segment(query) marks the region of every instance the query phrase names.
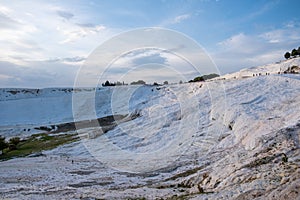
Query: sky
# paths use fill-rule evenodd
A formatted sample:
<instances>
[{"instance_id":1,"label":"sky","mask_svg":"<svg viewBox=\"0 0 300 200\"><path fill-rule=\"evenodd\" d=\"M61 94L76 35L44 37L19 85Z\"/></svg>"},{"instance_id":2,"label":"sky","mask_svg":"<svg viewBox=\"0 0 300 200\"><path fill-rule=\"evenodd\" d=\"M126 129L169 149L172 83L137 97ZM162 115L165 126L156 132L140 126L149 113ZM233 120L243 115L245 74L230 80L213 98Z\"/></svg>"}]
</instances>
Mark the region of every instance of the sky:
<instances>
[{"instance_id":1,"label":"sky","mask_svg":"<svg viewBox=\"0 0 300 200\"><path fill-rule=\"evenodd\" d=\"M284 59L284 53L300 46L300 18L299 14L300 0L245 0L241 1L229 0L103 0L96 1L80 0L0 0L0 87L28 87L32 88L55 87L72 87L78 75L87 64L91 55L98 49L103 47L105 42L110 42L120 35L136 29L154 27L170 30L185 36L198 44L211 60L221 74L229 73L245 68L276 62ZM190 63L169 51L154 48L150 49L133 49L120 55L113 61L107 73L103 76L99 77L102 72L107 72L108 66L102 66L98 63L97 67L91 68L88 74L92 77L86 77L81 81L82 86L92 86L89 80L96 79L99 83L107 79L114 81L122 80L128 82L142 79L150 83L154 81L161 82L165 81L176 82L181 79L185 81L196 76L198 72L193 72ZM164 39L170 43L175 42L166 37ZM207 65L207 74L211 67ZM106 59L104 53L100 57ZM112 51L107 47L107 52ZM202 57L198 56L201 62ZM206 65L205 60L202 65Z\"/></svg>"}]
</instances>

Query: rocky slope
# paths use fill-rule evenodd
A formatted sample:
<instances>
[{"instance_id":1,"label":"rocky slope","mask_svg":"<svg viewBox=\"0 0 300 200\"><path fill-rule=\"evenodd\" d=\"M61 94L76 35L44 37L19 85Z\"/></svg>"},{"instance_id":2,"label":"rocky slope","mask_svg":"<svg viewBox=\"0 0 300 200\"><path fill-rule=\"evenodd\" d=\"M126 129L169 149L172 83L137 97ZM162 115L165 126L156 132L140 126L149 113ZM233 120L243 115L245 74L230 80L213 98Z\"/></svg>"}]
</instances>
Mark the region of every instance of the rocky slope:
<instances>
[{"instance_id":1,"label":"rocky slope","mask_svg":"<svg viewBox=\"0 0 300 200\"><path fill-rule=\"evenodd\" d=\"M203 83L196 83L155 87L145 86L124 89L107 88L105 94L100 92L98 96L112 94L108 101L107 97L103 102L110 102L110 114L139 113L139 117L118 124L116 128L94 139L82 138L81 141L59 147L50 151L46 151L38 157L18 158L0 162L0 197L15 199L178 199L299 199L300 172L299 168L300 164L300 79L299 75L282 75L272 74L267 76L258 76L214 81ZM85 91L83 100L79 103L82 112L82 106L89 106L87 99L89 92ZM91 134L98 132L98 128L85 128L78 132ZM97 110L98 115L105 115L107 109L102 112L99 99ZM5 126L13 127L14 121L5 120ZM13 100L4 100L0 104L5 107L5 103ZM51 109L50 103L43 109ZM59 117L50 121L60 121ZM61 122L68 118L67 113ZM46 99L33 101L37 103ZM114 89L117 96L113 97ZM8 130L2 127L2 131Z\"/></svg>"}]
</instances>

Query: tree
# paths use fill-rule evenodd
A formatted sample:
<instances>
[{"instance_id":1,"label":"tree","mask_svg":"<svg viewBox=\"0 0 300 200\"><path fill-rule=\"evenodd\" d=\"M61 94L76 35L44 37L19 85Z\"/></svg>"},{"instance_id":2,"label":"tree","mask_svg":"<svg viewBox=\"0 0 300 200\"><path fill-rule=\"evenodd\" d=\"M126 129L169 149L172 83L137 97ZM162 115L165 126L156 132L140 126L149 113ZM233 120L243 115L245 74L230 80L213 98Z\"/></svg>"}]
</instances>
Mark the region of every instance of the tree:
<instances>
[{"instance_id":1,"label":"tree","mask_svg":"<svg viewBox=\"0 0 300 200\"><path fill-rule=\"evenodd\" d=\"M21 141L19 137L12 137L14 138L10 138L9 143L15 145L19 144L20 140Z\"/></svg>"},{"instance_id":2,"label":"tree","mask_svg":"<svg viewBox=\"0 0 300 200\"><path fill-rule=\"evenodd\" d=\"M8 145L9 150L11 151L12 150L16 150L17 148L18 143L19 145L20 139L19 137L14 137L10 139Z\"/></svg>"},{"instance_id":3,"label":"tree","mask_svg":"<svg viewBox=\"0 0 300 200\"><path fill-rule=\"evenodd\" d=\"M123 84L122 83L118 81L114 84L117 86L118 86L125 85Z\"/></svg>"},{"instance_id":4,"label":"tree","mask_svg":"<svg viewBox=\"0 0 300 200\"><path fill-rule=\"evenodd\" d=\"M0 136L0 150L2 153L2 150L8 147L8 145L5 140L5 137Z\"/></svg>"},{"instance_id":5,"label":"tree","mask_svg":"<svg viewBox=\"0 0 300 200\"><path fill-rule=\"evenodd\" d=\"M146 83L146 82L142 80L137 80L139 81L135 81L129 84L133 85L145 85Z\"/></svg>"},{"instance_id":6,"label":"tree","mask_svg":"<svg viewBox=\"0 0 300 200\"><path fill-rule=\"evenodd\" d=\"M193 82L205 81L206 80L202 77L204 76L202 76L194 78Z\"/></svg>"},{"instance_id":7,"label":"tree","mask_svg":"<svg viewBox=\"0 0 300 200\"><path fill-rule=\"evenodd\" d=\"M116 84L115 83L111 83L107 80L104 84L102 84L103 87L108 86L115 86Z\"/></svg>"},{"instance_id":8,"label":"tree","mask_svg":"<svg viewBox=\"0 0 300 200\"><path fill-rule=\"evenodd\" d=\"M180 79L179 84L182 84L184 82L181 80Z\"/></svg>"},{"instance_id":9,"label":"tree","mask_svg":"<svg viewBox=\"0 0 300 200\"><path fill-rule=\"evenodd\" d=\"M297 50L295 49L293 49L291 53L291 56L296 57L298 55L299 55Z\"/></svg>"},{"instance_id":10,"label":"tree","mask_svg":"<svg viewBox=\"0 0 300 200\"><path fill-rule=\"evenodd\" d=\"M284 56L286 59L289 59L291 55L289 52L286 52Z\"/></svg>"},{"instance_id":11,"label":"tree","mask_svg":"<svg viewBox=\"0 0 300 200\"><path fill-rule=\"evenodd\" d=\"M201 77L205 80L207 80L215 78L220 76L220 75L213 73L212 74L204 75Z\"/></svg>"},{"instance_id":12,"label":"tree","mask_svg":"<svg viewBox=\"0 0 300 200\"><path fill-rule=\"evenodd\" d=\"M219 77L220 75L213 73L211 74L205 75L196 77L192 80L188 81L191 82L200 82L215 78L215 77Z\"/></svg>"},{"instance_id":13,"label":"tree","mask_svg":"<svg viewBox=\"0 0 300 200\"><path fill-rule=\"evenodd\" d=\"M110 82L108 80L103 84L101 85L105 86L110 86Z\"/></svg>"}]
</instances>

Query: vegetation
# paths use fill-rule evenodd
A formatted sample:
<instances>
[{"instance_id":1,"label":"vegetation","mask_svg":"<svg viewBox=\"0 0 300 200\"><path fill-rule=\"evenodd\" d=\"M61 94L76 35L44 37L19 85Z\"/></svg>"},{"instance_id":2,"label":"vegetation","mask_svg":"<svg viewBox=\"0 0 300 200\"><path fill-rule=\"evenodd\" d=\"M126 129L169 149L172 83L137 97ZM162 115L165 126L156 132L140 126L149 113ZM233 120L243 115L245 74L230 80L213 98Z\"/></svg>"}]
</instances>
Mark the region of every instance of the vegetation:
<instances>
[{"instance_id":1,"label":"vegetation","mask_svg":"<svg viewBox=\"0 0 300 200\"><path fill-rule=\"evenodd\" d=\"M108 82L110 81L105 81L105 83L102 83L103 88L105 86L115 86L116 84Z\"/></svg>"},{"instance_id":2,"label":"vegetation","mask_svg":"<svg viewBox=\"0 0 300 200\"><path fill-rule=\"evenodd\" d=\"M286 52L284 56L286 59L289 59L291 55L289 52Z\"/></svg>"},{"instance_id":3,"label":"vegetation","mask_svg":"<svg viewBox=\"0 0 300 200\"><path fill-rule=\"evenodd\" d=\"M0 136L0 151L3 152L1 151L8 147L8 145L5 141L5 137Z\"/></svg>"},{"instance_id":4,"label":"vegetation","mask_svg":"<svg viewBox=\"0 0 300 200\"><path fill-rule=\"evenodd\" d=\"M19 137L12 137L14 138L10 138L8 145L9 150L16 150L17 148L17 146L20 142L21 141Z\"/></svg>"},{"instance_id":5,"label":"vegetation","mask_svg":"<svg viewBox=\"0 0 300 200\"><path fill-rule=\"evenodd\" d=\"M217 77L219 77L219 75L214 73L212 74L205 75L197 77L196 77L192 80L188 81L191 82L199 82L204 81Z\"/></svg>"},{"instance_id":6,"label":"vegetation","mask_svg":"<svg viewBox=\"0 0 300 200\"><path fill-rule=\"evenodd\" d=\"M292 57L295 58L298 56L300 56L300 47L297 48L299 49L293 49L290 54L290 52L286 52L284 55L285 58L288 59Z\"/></svg>"},{"instance_id":7,"label":"vegetation","mask_svg":"<svg viewBox=\"0 0 300 200\"><path fill-rule=\"evenodd\" d=\"M104 83L102 83L103 88L104 87L109 86L115 86L128 85L123 82L122 83L118 81L117 82L113 82L113 83L108 81L108 80Z\"/></svg>"},{"instance_id":8,"label":"vegetation","mask_svg":"<svg viewBox=\"0 0 300 200\"><path fill-rule=\"evenodd\" d=\"M12 137L14 138L10 138L9 143L15 145L17 145L20 141L21 139L18 137Z\"/></svg>"},{"instance_id":9,"label":"vegetation","mask_svg":"<svg viewBox=\"0 0 300 200\"><path fill-rule=\"evenodd\" d=\"M32 135L28 138L23 140L17 137L13 138L10 139L8 143L3 140L4 137L0 137L0 145L3 151L1 155L0 156L0 160L5 160L10 159L16 157L23 157L31 154L38 153L39 153L44 150L49 150L61 145L79 140L79 137L75 134L62 134L56 135L44 133L39 133L41 134L36 134Z\"/></svg>"},{"instance_id":10,"label":"vegetation","mask_svg":"<svg viewBox=\"0 0 300 200\"><path fill-rule=\"evenodd\" d=\"M191 82L196 82L205 81L205 80L201 75L200 77L196 77L192 80L188 81Z\"/></svg>"},{"instance_id":11,"label":"vegetation","mask_svg":"<svg viewBox=\"0 0 300 200\"><path fill-rule=\"evenodd\" d=\"M132 82L129 84L134 85L145 85L146 83L146 82L142 80L140 80Z\"/></svg>"},{"instance_id":12,"label":"vegetation","mask_svg":"<svg viewBox=\"0 0 300 200\"><path fill-rule=\"evenodd\" d=\"M108 80L104 83L102 83L103 88L104 87L109 86L114 86L129 85L123 82L122 83L118 81L116 82L109 82ZM137 80L139 81L134 81L129 84L131 85L145 85L146 83L146 82L142 80Z\"/></svg>"},{"instance_id":13,"label":"vegetation","mask_svg":"<svg viewBox=\"0 0 300 200\"><path fill-rule=\"evenodd\" d=\"M102 84L103 87L108 86L115 86L116 84L115 83L111 83L107 80L104 84Z\"/></svg>"},{"instance_id":14,"label":"vegetation","mask_svg":"<svg viewBox=\"0 0 300 200\"><path fill-rule=\"evenodd\" d=\"M293 49L291 53L291 56L295 57L300 54L299 53L296 49Z\"/></svg>"},{"instance_id":15,"label":"vegetation","mask_svg":"<svg viewBox=\"0 0 300 200\"><path fill-rule=\"evenodd\" d=\"M194 82L203 81L216 77L220 76L217 74L210 74L208 75L204 75L200 77L197 77L193 80L188 81L190 82ZM110 86L116 86L129 85L126 83L122 82L122 83L118 81L116 82L111 82L107 80L104 84L103 82L102 85L103 87ZM129 84L131 85L146 85L147 83L143 80L137 80L139 81L134 81ZM156 86L163 85L167 85L170 83L167 81L165 81L161 84L157 82L153 82L153 85ZM179 84L181 84L184 82L181 80L180 79Z\"/></svg>"}]
</instances>

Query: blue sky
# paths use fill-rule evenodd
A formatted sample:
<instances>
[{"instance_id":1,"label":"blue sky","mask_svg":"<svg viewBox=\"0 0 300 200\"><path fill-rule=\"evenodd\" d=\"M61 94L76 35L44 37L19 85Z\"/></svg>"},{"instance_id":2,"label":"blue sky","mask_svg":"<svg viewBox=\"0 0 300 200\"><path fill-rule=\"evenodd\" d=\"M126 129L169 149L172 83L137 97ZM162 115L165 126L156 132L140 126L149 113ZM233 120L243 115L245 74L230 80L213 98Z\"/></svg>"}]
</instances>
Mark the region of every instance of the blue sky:
<instances>
[{"instance_id":1,"label":"blue sky","mask_svg":"<svg viewBox=\"0 0 300 200\"><path fill-rule=\"evenodd\" d=\"M91 53L95 49L104 42L121 33L143 27L159 27L178 31L193 39L202 46L216 64L222 74L235 71L240 69L278 61L283 59L284 52L300 47L300 21L299 12L300 2L296 0L259 0L255 1L247 0L240 1L226 0L123 0L92 1L78 0L50 1L42 0L0 0L0 87L41 87L72 86L78 71ZM172 77L173 72L168 73L169 66L165 65L159 73L152 72L149 64L144 72L138 73L131 77L127 77L126 81L141 77L147 81L162 81L166 79L170 82L178 82L178 77ZM153 50L147 53L142 52L136 57L131 57L131 63L141 62L145 61L145 65L152 59L163 62L157 64L165 64L171 57ZM185 65L177 65L182 67L182 71L186 71ZM189 71L191 79L194 74Z\"/></svg>"}]
</instances>

